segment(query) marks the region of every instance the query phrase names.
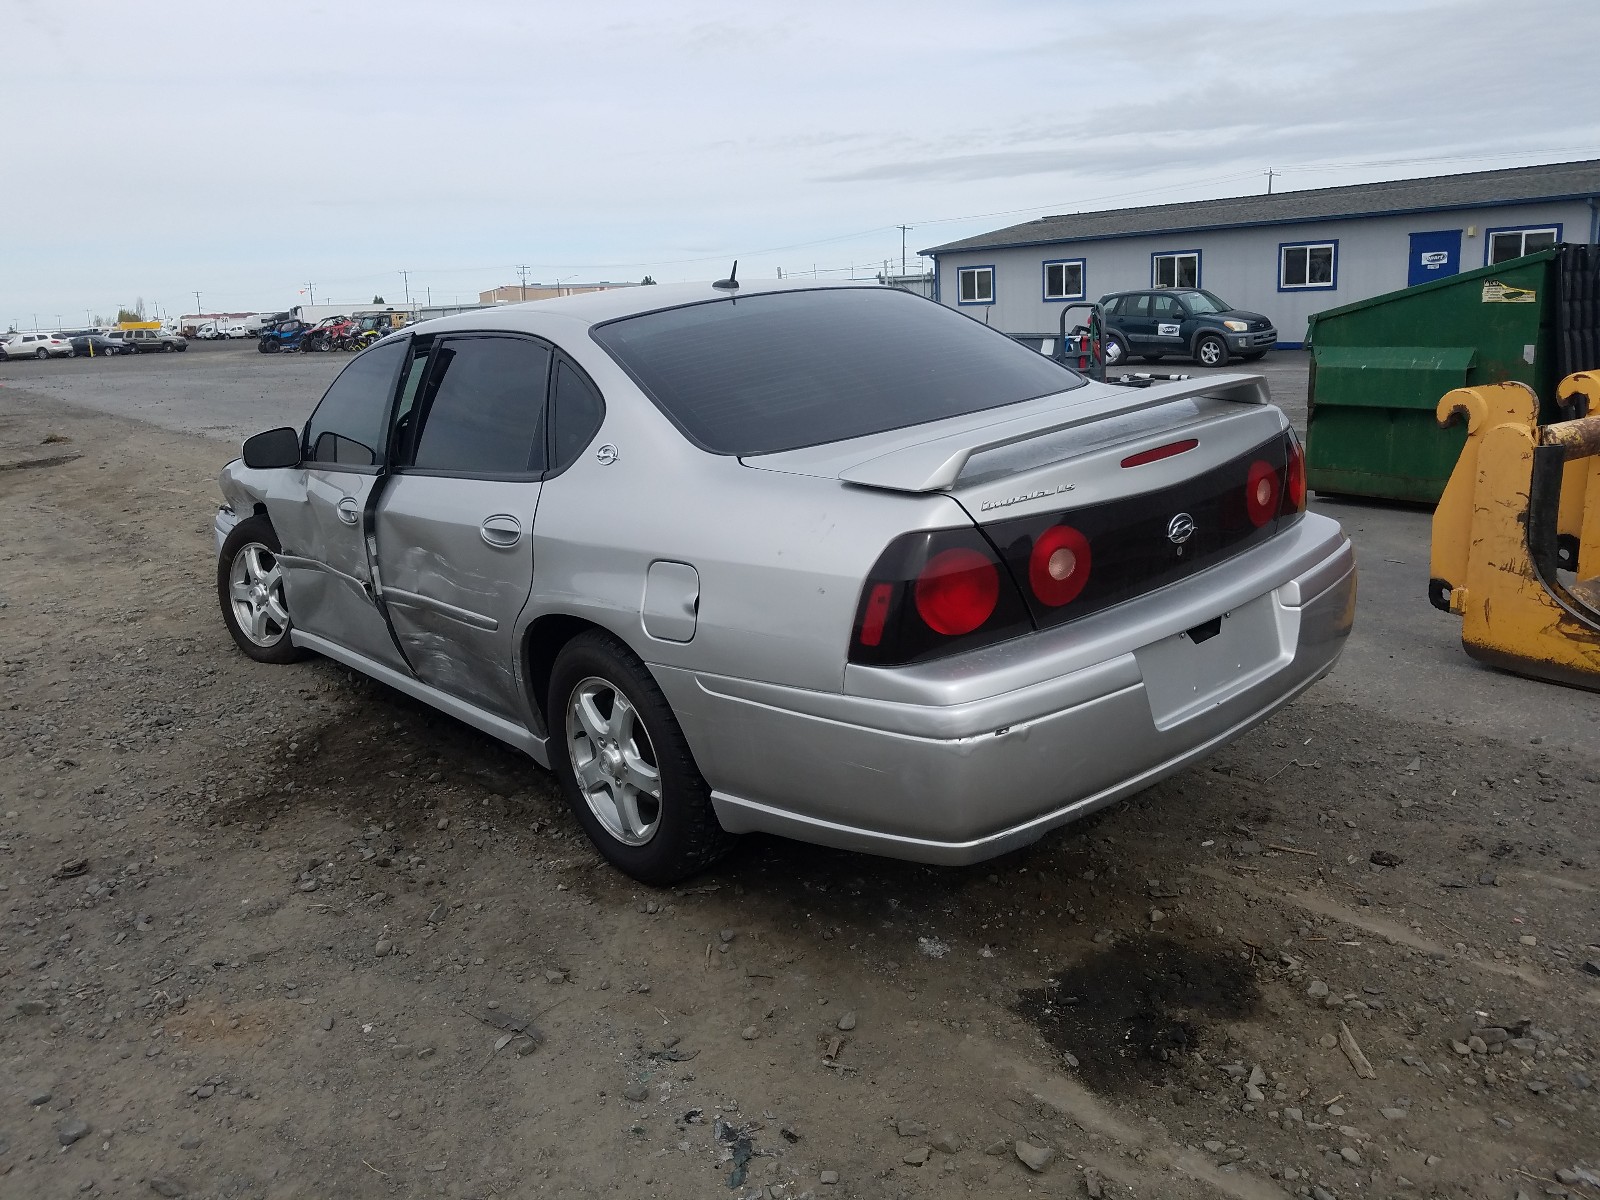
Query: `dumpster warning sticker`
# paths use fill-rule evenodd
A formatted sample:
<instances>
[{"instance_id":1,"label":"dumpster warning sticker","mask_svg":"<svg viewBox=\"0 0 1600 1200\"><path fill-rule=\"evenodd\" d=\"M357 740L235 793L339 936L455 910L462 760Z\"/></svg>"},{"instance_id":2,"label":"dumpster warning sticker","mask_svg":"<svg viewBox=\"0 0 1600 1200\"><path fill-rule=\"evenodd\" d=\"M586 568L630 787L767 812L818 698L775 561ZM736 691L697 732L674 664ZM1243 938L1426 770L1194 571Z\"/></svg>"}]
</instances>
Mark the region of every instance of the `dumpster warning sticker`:
<instances>
[{"instance_id":1,"label":"dumpster warning sticker","mask_svg":"<svg viewBox=\"0 0 1600 1200\"><path fill-rule=\"evenodd\" d=\"M1482 290L1482 303L1534 303L1536 299L1536 291L1532 289L1524 289L1507 286L1498 281L1491 280L1484 283Z\"/></svg>"}]
</instances>

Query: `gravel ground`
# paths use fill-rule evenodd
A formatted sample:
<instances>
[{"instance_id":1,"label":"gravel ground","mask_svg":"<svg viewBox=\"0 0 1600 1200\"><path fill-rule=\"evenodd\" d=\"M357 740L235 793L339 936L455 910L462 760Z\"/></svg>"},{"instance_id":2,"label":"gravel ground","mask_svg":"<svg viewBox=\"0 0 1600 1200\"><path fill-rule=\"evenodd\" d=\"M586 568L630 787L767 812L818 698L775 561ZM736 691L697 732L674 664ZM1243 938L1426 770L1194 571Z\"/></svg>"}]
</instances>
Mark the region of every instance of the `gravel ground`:
<instances>
[{"instance_id":1,"label":"gravel ground","mask_svg":"<svg viewBox=\"0 0 1600 1200\"><path fill-rule=\"evenodd\" d=\"M263 359L232 346L182 356L0 367L0 1194L245 1197L776 1196L1502 1197L1600 1194L1600 908L1596 902L1600 749L1593 738L1546 735L1546 712L1592 730L1594 696L1512 681L1513 707L1397 702L1386 681L1405 671L1371 641L1286 711L1207 763L1018 854L968 869L932 869L757 838L690 886L655 892L619 877L593 855L545 774L498 743L324 660L270 669L235 653L217 617L209 526L216 471L233 449L192 431L297 423L339 357ZM1453 682L1504 680L1462 665Z\"/></svg>"}]
</instances>

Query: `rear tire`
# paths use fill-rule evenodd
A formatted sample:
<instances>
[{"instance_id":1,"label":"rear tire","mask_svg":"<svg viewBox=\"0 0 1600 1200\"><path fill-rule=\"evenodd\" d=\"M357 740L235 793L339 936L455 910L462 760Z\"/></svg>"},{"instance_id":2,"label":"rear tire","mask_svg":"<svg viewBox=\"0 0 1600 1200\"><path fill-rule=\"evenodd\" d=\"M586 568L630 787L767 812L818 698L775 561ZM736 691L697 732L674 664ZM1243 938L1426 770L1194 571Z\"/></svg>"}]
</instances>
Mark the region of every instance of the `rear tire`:
<instances>
[{"instance_id":1,"label":"rear tire","mask_svg":"<svg viewBox=\"0 0 1600 1200\"><path fill-rule=\"evenodd\" d=\"M1265 355L1266 351L1258 351L1240 355L1241 359L1246 362L1253 362L1261 360Z\"/></svg>"},{"instance_id":2,"label":"rear tire","mask_svg":"<svg viewBox=\"0 0 1600 1200\"><path fill-rule=\"evenodd\" d=\"M36 351L35 356L36 358L41 360L48 359L49 355L48 350L41 348Z\"/></svg>"},{"instance_id":3,"label":"rear tire","mask_svg":"<svg viewBox=\"0 0 1600 1200\"><path fill-rule=\"evenodd\" d=\"M550 759L576 818L600 853L619 870L643 883L662 887L693 876L729 851L736 840L719 826L711 804L709 786L701 775L668 701L647 669L624 645L605 633L591 630L575 637L562 648L553 665L547 705Z\"/></svg>"},{"instance_id":4,"label":"rear tire","mask_svg":"<svg viewBox=\"0 0 1600 1200\"><path fill-rule=\"evenodd\" d=\"M1225 340L1213 334L1204 334L1195 343L1195 358L1200 365L1206 367L1222 367L1228 365L1229 353Z\"/></svg>"},{"instance_id":5,"label":"rear tire","mask_svg":"<svg viewBox=\"0 0 1600 1200\"><path fill-rule=\"evenodd\" d=\"M282 547L268 517L255 515L238 523L226 538L218 560L217 589L224 622L239 649L253 660L278 666L309 658L309 652L291 643L292 619L288 614L277 557Z\"/></svg>"},{"instance_id":6,"label":"rear tire","mask_svg":"<svg viewBox=\"0 0 1600 1200\"><path fill-rule=\"evenodd\" d=\"M1113 333L1107 335L1104 342L1104 348L1105 366L1109 368L1123 365L1129 356L1127 344L1120 335Z\"/></svg>"}]
</instances>

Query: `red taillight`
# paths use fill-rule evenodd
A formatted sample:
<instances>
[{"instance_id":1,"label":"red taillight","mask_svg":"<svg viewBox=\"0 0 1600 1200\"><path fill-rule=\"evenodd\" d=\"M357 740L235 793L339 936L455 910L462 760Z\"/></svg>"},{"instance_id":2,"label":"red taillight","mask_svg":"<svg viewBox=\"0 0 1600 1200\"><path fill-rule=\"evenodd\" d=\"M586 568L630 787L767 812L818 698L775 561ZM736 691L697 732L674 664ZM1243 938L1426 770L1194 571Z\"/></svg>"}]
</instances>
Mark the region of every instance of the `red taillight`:
<instances>
[{"instance_id":1,"label":"red taillight","mask_svg":"<svg viewBox=\"0 0 1600 1200\"><path fill-rule=\"evenodd\" d=\"M1305 452L1298 440L1291 435L1288 440L1288 449L1283 508L1286 515L1302 512L1306 509L1307 491Z\"/></svg>"},{"instance_id":2,"label":"red taillight","mask_svg":"<svg viewBox=\"0 0 1600 1200\"><path fill-rule=\"evenodd\" d=\"M859 636L860 643L865 646L876 647L881 643L893 596L893 586L887 583L879 583L872 586L867 598Z\"/></svg>"},{"instance_id":3,"label":"red taillight","mask_svg":"<svg viewBox=\"0 0 1600 1200\"><path fill-rule=\"evenodd\" d=\"M1249 519L1258 529L1273 520L1278 513L1280 496L1280 483L1277 470L1270 464L1262 460L1255 460L1249 468L1246 491L1246 503Z\"/></svg>"},{"instance_id":4,"label":"red taillight","mask_svg":"<svg viewBox=\"0 0 1600 1200\"><path fill-rule=\"evenodd\" d=\"M1140 452L1123 459L1119 465L1123 468L1131 468L1158 461L1184 453L1198 446L1198 439L1189 438Z\"/></svg>"},{"instance_id":5,"label":"red taillight","mask_svg":"<svg viewBox=\"0 0 1600 1200\"><path fill-rule=\"evenodd\" d=\"M1088 582L1091 566L1091 554L1089 542L1081 532L1069 526L1056 525L1044 531L1035 541L1029 559L1029 584L1035 596L1045 605L1058 608L1077 598Z\"/></svg>"},{"instance_id":6,"label":"red taillight","mask_svg":"<svg viewBox=\"0 0 1600 1200\"><path fill-rule=\"evenodd\" d=\"M974 549L959 547L942 551L929 560L915 582L914 595L917 612L929 628L942 635L957 636L969 633L985 623L994 612L999 596L999 578L996 563Z\"/></svg>"}]
</instances>

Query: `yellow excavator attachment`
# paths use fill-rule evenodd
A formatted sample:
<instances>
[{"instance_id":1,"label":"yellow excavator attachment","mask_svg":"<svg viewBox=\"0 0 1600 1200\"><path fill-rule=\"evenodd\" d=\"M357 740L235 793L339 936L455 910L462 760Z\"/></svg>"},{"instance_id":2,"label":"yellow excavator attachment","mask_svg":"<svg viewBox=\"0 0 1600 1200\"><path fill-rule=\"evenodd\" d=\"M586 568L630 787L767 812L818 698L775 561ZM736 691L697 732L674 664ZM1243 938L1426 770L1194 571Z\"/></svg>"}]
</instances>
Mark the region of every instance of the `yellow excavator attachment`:
<instances>
[{"instance_id":1,"label":"yellow excavator attachment","mask_svg":"<svg viewBox=\"0 0 1600 1200\"><path fill-rule=\"evenodd\" d=\"M1472 657L1519 674L1600 690L1600 415L1540 427L1537 395L1526 385L1516 382L1451 390L1440 400L1436 414L1442 426L1464 417L1469 435L1433 517L1429 595L1436 606L1461 616L1463 646ZM1600 372L1586 372L1566 377L1557 389L1561 402L1600 414Z\"/></svg>"}]
</instances>

